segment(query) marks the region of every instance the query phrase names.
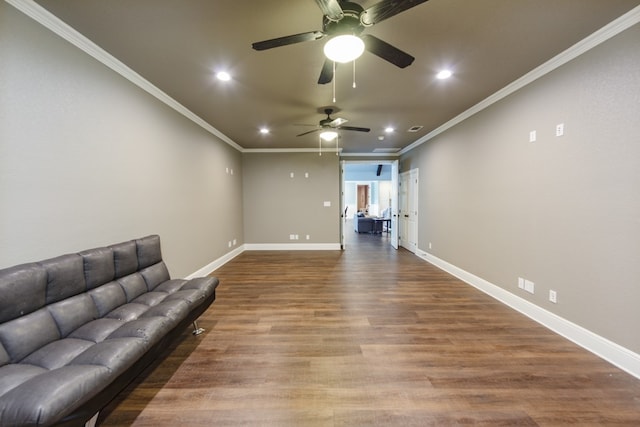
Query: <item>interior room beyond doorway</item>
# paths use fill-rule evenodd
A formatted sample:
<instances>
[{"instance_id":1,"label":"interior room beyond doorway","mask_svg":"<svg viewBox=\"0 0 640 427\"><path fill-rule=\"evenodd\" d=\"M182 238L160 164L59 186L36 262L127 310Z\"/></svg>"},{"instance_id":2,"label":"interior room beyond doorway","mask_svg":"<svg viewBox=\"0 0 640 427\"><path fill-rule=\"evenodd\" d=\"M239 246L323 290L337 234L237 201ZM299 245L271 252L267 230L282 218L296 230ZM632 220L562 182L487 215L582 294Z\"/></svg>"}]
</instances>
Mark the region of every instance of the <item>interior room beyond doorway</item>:
<instances>
[{"instance_id":1,"label":"interior room beyond doorway","mask_svg":"<svg viewBox=\"0 0 640 427\"><path fill-rule=\"evenodd\" d=\"M343 249L351 244L358 243L354 240L359 236L368 235L396 249L398 248L397 220L398 180L398 162L393 160L385 161L342 161L342 209L343 215L341 244Z\"/></svg>"}]
</instances>

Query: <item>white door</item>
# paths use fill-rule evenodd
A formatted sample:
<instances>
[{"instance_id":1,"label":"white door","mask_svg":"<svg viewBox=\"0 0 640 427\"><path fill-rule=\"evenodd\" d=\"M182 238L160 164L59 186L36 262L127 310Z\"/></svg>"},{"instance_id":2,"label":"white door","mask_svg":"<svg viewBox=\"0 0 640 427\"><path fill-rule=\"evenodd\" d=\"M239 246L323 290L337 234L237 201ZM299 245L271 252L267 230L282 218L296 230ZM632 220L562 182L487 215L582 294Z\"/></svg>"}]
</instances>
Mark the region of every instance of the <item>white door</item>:
<instances>
[{"instance_id":1,"label":"white door","mask_svg":"<svg viewBox=\"0 0 640 427\"><path fill-rule=\"evenodd\" d=\"M344 250L346 249L346 235L345 235L347 227L347 202L345 198L345 188L344 173L345 161L343 160L340 165L340 183L341 217L340 225L341 245L341 249Z\"/></svg>"},{"instance_id":2,"label":"white door","mask_svg":"<svg viewBox=\"0 0 640 427\"><path fill-rule=\"evenodd\" d=\"M399 207L398 211L399 221L399 245L407 249L408 221L408 199L409 175L407 171L400 174L399 185Z\"/></svg>"},{"instance_id":3,"label":"white door","mask_svg":"<svg viewBox=\"0 0 640 427\"><path fill-rule=\"evenodd\" d=\"M413 253L417 251L418 221L418 169L413 169L400 175L399 201L400 205L399 213L400 221L400 245Z\"/></svg>"},{"instance_id":4,"label":"white door","mask_svg":"<svg viewBox=\"0 0 640 427\"><path fill-rule=\"evenodd\" d=\"M418 241L417 243L418 237L418 169L413 169L409 171L408 192L408 207L407 236L407 245L410 251L414 253L417 251Z\"/></svg>"},{"instance_id":5,"label":"white door","mask_svg":"<svg viewBox=\"0 0 640 427\"><path fill-rule=\"evenodd\" d=\"M390 243L394 249L398 249L399 243L399 232L398 209L399 180L399 163L396 159L392 164L392 168L391 175L392 179L391 192L391 219L390 223L391 229L391 236Z\"/></svg>"}]
</instances>

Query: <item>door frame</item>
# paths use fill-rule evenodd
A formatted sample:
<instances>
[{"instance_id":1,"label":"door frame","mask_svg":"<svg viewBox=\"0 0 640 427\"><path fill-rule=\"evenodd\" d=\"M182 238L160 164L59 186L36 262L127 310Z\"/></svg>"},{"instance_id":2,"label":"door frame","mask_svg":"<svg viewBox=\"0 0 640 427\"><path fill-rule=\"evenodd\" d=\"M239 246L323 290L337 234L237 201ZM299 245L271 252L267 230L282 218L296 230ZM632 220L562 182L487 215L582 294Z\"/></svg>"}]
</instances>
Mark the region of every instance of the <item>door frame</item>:
<instances>
[{"instance_id":1,"label":"door frame","mask_svg":"<svg viewBox=\"0 0 640 427\"><path fill-rule=\"evenodd\" d=\"M340 213L340 220L341 250L346 249L347 218L351 213L344 214L347 204L345 198L345 178L344 169L346 165L351 164L391 165L392 170L391 173L391 223L390 244L394 249L398 249L398 193L399 171L399 160L346 160L342 159L340 162L340 202L341 206Z\"/></svg>"}]
</instances>

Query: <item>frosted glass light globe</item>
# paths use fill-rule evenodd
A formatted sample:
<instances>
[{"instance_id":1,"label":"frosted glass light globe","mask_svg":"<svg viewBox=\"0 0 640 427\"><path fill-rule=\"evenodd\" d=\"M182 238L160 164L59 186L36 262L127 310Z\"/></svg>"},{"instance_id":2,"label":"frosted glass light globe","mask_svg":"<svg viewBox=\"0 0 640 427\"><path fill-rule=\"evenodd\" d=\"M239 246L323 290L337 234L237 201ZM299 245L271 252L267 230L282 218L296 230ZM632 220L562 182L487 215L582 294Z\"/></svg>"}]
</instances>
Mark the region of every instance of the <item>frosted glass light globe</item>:
<instances>
[{"instance_id":1,"label":"frosted glass light globe","mask_svg":"<svg viewBox=\"0 0 640 427\"><path fill-rule=\"evenodd\" d=\"M343 63L350 62L361 56L365 49L364 42L359 38L353 35L340 35L332 38L324 45L324 52L327 58L336 62Z\"/></svg>"}]
</instances>

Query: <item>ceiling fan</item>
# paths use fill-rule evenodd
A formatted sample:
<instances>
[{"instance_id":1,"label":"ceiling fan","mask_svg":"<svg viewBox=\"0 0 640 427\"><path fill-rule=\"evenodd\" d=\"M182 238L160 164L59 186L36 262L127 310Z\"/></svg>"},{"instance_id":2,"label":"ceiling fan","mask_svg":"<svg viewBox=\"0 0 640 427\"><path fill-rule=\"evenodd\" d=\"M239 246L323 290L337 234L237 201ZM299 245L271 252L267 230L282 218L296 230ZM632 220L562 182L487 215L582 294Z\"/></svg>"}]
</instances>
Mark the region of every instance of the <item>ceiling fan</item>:
<instances>
[{"instance_id":1,"label":"ceiling fan","mask_svg":"<svg viewBox=\"0 0 640 427\"><path fill-rule=\"evenodd\" d=\"M364 41L364 49L385 60L401 68L407 67L414 61L414 57L370 34L360 35L364 29L404 11L427 1L428 0L383 0L366 9L355 2L335 0L314 0L323 12L322 31L312 31L253 43L252 47L256 50L264 50L297 43L316 40L327 37L333 38L340 35L353 35ZM325 84L331 82L334 76L335 62L327 58L323 65L318 82L320 84Z\"/></svg>"},{"instance_id":2,"label":"ceiling fan","mask_svg":"<svg viewBox=\"0 0 640 427\"><path fill-rule=\"evenodd\" d=\"M328 116L324 119L320 120L317 128L297 135L298 137L323 130L345 130L363 132L368 132L371 130L369 128L348 126L343 126L348 120L341 118L336 118L334 119L330 117L333 111L334 110L330 108L325 108L324 113Z\"/></svg>"}]
</instances>

